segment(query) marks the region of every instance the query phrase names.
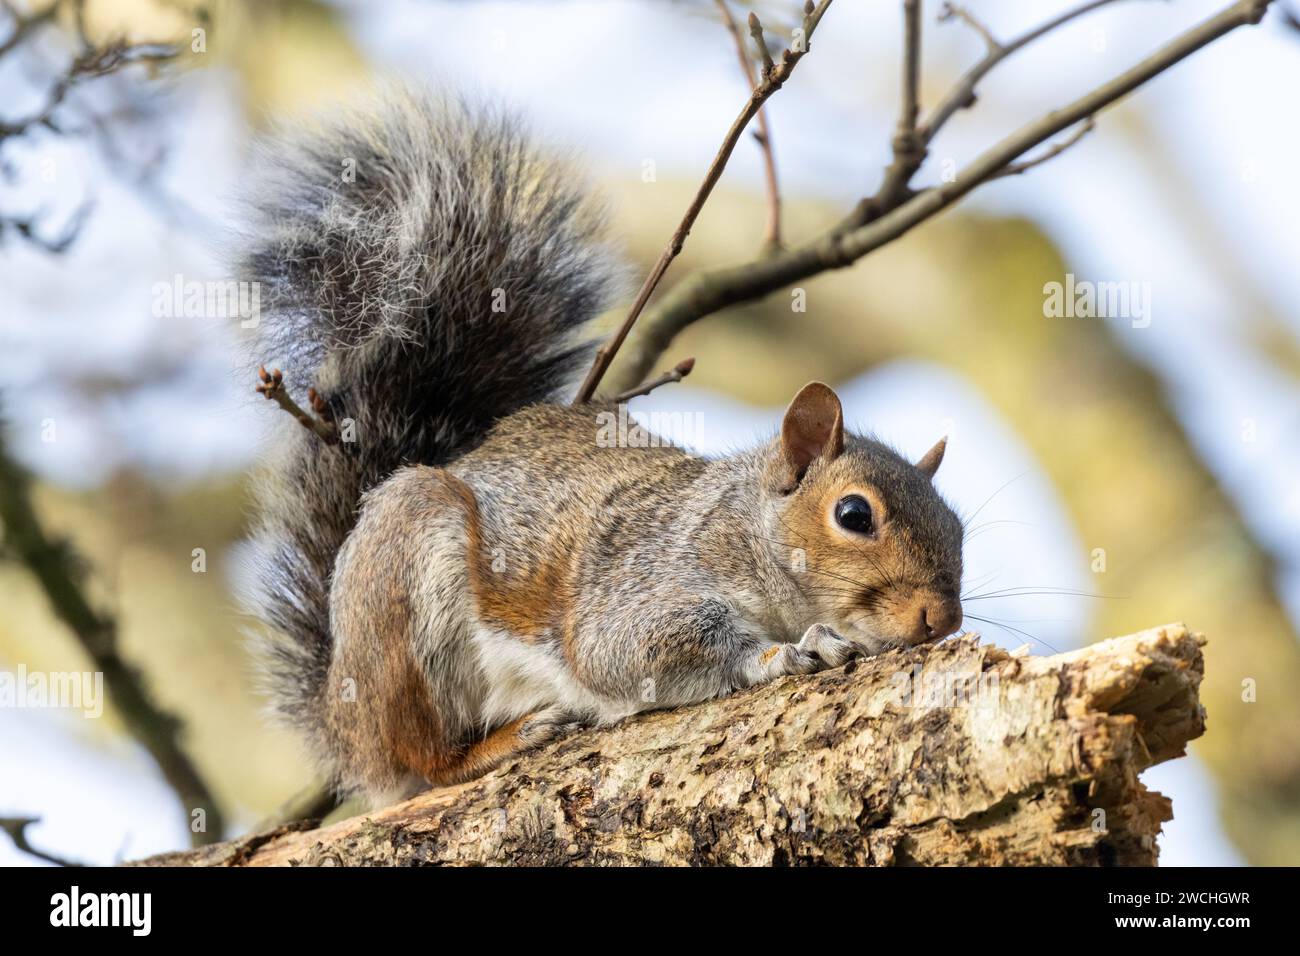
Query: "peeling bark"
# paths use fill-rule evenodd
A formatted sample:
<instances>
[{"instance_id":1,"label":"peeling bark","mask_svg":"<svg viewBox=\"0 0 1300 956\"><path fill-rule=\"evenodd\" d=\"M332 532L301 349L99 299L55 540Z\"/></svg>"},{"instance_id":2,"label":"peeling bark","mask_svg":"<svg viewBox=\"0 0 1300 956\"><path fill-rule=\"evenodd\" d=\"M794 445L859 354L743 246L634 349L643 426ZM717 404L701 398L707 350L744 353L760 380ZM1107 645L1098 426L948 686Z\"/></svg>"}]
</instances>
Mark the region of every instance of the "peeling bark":
<instances>
[{"instance_id":1,"label":"peeling bark","mask_svg":"<svg viewBox=\"0 0 1300 956\"><path fill-rule=\"evenodd\" d=\"M640 716L612 728L576 733L465 785L426 792L407 802L321 828L286 827L202 849L149 858L144 865L402 865L435 864L583 865L911 865L1154 865L1161 823L1173 817L1169 799L1144 787L1137 775L1148 766L1176 757L1205 729L1199 697L1204 639L1180 625L1169 625L1049 657L1019 656L969 637L859 661L818 675L788 678L698 706Z\"/></svg>"}]
</instances>

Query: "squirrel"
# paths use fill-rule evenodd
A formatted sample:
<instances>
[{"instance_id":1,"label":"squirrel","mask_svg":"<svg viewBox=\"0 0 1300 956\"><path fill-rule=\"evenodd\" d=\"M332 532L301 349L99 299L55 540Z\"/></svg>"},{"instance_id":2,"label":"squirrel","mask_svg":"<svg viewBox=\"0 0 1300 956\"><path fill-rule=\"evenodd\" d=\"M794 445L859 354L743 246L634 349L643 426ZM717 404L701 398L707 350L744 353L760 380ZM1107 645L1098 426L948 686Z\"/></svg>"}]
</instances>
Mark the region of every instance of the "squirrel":
<instances>
[{"instance_id":1,"label":"squirrel","mask_svg":"<svg viewBox=\"0 0 1300 956\"><path fill-rule=\"evenodd\" d=\"M262 289L257 348L282 359L295 388L306 388L321 420L348 426L352 439L332 442L286 421L257 486L248 607L264 624L262 660L276 711L301 732L334 788L378 803L473 778L575 727L611 724L641 711L692 704L777 678L844 664L850 657L938 640L959 628L963 523L932 485L946 438L913 464L879 441L847 431L836 392L815 381L793 396L775 438L752 450L709 460L659 441L602 441L613 403L564 404L564 391L593 355L580 330L618 294L621 269L606 237L605 214L570 164L533 147L518 121L502 111L408 90L318 126L272 137L255 176L238 268ZM260 389L288 391L279 372Z\"/></svg>"}]
</instances>

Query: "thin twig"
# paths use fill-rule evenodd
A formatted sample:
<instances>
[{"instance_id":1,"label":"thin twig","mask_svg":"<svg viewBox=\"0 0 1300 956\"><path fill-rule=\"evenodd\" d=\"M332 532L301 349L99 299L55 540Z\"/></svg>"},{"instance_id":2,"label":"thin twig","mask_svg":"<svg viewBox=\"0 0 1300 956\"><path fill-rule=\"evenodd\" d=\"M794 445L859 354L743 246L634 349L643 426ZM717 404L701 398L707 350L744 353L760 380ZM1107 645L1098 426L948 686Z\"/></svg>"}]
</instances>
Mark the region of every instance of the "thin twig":
<instances>
[{"instance_id":1,"label":"thin twig","mask_svg":"<svg viewBox=\"0 0 1300 956\"><path fill-rule=\"evenodd\" d=\"M1032 158L1011 164L990 176L989 180L1019 175L1056 157L1077 143L1095 128L1095 117L1089 116L1070 136L1054 144L1042 153Z\"/></svg>"},{"instance_id":2,"label":"thin twig","mask_svg":"<svg viewBox=\"0 0 1300 956\"><path fill-rule=\"evenodd\" d=\"M955 112L973 105L976 99L976 86L991 70L1008 57L1047 34L1082 16L1117 0L1090 0L1075 7L1005 43L994 40L983 58L965 73L924 120L919 131L923 142L928 145ZM992 40L991 34L980 30L987 40ZM962 17L969 24L974 20Z\"/></svg>"},{"instance_id":3,"label":"thin twig","mask_svg":"<svg viewBox=\"0 0 1300 956\"><path fill-rule=\"evenodd\" d=\"M37 216L0 216L0 245L4 241L6 233L12 231L29 243L52 255L59 255L66 251L77 239L94 205L92 201L85 201L74 212L56 235L50 236L43 235Z\"/></svg>"},{"instance_id":4,"label":"thin twig","mask_svg":"<svg viewBox=\"0 0 1300 956\"><path fill-rule=\"evenodd\" d=\"M650 394L654 390L662 385L679 382L689 375L695 364L695 359L691 357L679 362L674 368L636 387L618 394L612 399L616 403L624 403L636 397Z\"/></svg>"},{"instance_id":5,"label":"thin twig","mask_svg":"<svg viewBox=\"0 0 1300 956\"><path fill-rule=\"evenodd\" d=\"M987 50L991 52L1001 50L1001 44L989 29L965 7L949 2L945 2L937 19L942 22L954 19L960 20L982 37L985 43Z\"/></svg>"},{"instance_id":6,"label":"thin twig","mask_svg":"<svg viewBox=\"0 0 1300 956\"><path fill-rule=\"evenodd\" d=\"M924 160L926 153L926 141L918 133L920 69L922 32L919 0L903 0L903 53L901 85L901 110L892 142L893 159L886 171L882 185L873 203L878 207L895 205L906 197L909 182Z\"/></svg>"},{"instance_id":7,"label":"thin twig","mask_svg":"<svg viewBox=\"0 0 1300 956\"><path fill-rule=\"evenodd\" d=\"M903 6L904 22L904 46L902 88L902 104L897 132L898 136L914 134L919 113L919 94L922 33L919 0L904 0Z\"/></svg>"},{"instance_id":8,"label":"thin twig","mask_svg":"<svg viewBox=\"0 0 1300 956\"><path fill-rule=\"evenodd\" d=\"M87 79L106 75L126 66L138 63L160 63L174 58L178 52L176 47L164 44L128 44L124 41L117 41L107 46L91 48L84 51L74 60L67 74L57 81L46 95L46 102L34 112L17 120L0 121L0 142L8 138L20 136L39 126L50 126L55 112L63 103L72 88Z\"/></svg>"},{"instance_id":9,"label":"thin twig","mask_svg":"<svg viewBox=\"0 0 1300 956\"><path fill-rule=\"evenodd\" d=\"M893 209L876 209L862 222L862 206L822 236L779 253L738 266L695 273L674 286L645 318L636 342L621 367L617 384L627 388L645 378L678 333L695 321L734 304L751 301L825 271L846 267L869 253L889 243L944 210L1043 143L1100 112L1197 51L1242 26L1257 24L1273 0L1238 0L1216 14L1195 25L1128 70L1084 96L1005 137L957 173L953 180L910 194ZM1030 33L1036 37L1084 9L1079 8ZM1109 0L1089 4L1092 9Z\"/></svg>"},{"instance_id":10,"label":"thin twig","mask_svg":"<svg viewBox=\"0 0 1300 956\"><path fill-rule=\"evenodd\" d=\"M765 76L772 71L775 67L771 54L767 46L762 25L756 13L750 11L747 20L748 29L763 63L763 75Z\"/></svg>"},{"instance_id":11,"label":"thin twig","mask_svg":"<svg viewBox=\"0 0 1300 956\"><path fill-rule=\"evenodd\" d=\"M29 35L41 26L52 21L57 14L61 4L56 2L37 12L25 16L6 3L5 8L12 20L12 29L9 35L0 45L0 57L13 49Z\"/></svg>"},{"instance_id":12,"label":"thin twig","mask_svg":"<svg viewBox=\"0 0 1300 956\"><path fill-rule=\"evenodd\" d=\"M769 251L781 248L781 200L775 160L775 152L768 116L768 111L765 106L756 116L756 130L754 137L759 146L763 158L768 212L764 235L764 250ZM715 0L725 25L733 38L743 74L751 90L756 89L759 83L746 50L745 40L725 0ZM766 44L760 44L765 52Z\"/></svg>"},{"instance_id":13,"label":"thin twig","mask_svg":"<svg viewBox=\"0 0 1300 956\"><path fill-rule=\"evenodd\" d=\"M203 809L207 826L196 830L191 826L192 840L196 845L221 840L225 823L214 795L181 743L182 722L155 702L140 673L119 655L116 620L92 607L81 586L80 559L66 543L50 538L37 516L31 502L28 476L6 453L0 441L0 519L6 551L26 566L43 590L56 616L67 626L90 659L96 671L102 673L110 698L130 734L146 748L183 805L188 824L192 810Z\"/></svg>"},{"instance_id":14,"label":"thin twig","mask_svg":"<svg viewBox=\"0 0 1300 956\"><path fill-rule=\"evenodd\" d=\"M63 867L83 867L85 864L60 857L39 849L31 844L26 835L27 826L40 822L40 818L32 817L16 817L14 818L0 818L0 827L10 838L18 850L41 860Z\"/></svg>"},{"instance_id":15,"label":"thin twig","mask_svg":"<svg viewBox=\"0 0 1300 956\"><path fill-rule=\"evenodd\" d=\"M79 46L70 63L52 80L41 105L30 113L14 118L0 119L0 143L43 129L58 133L66 132L55 118L72 89L82 82L114 72L137 63L158 63L172 59L179 54L179 46L162 43L130 43L123 39L97 45L87 34L85 23L85 0L54 0L36 13L22 13L8 0L2 0L0 7L8 21L9 33L0 43L0 58L13 52L23 43L31 45L32 39L42 27L56 23L64 10L71 8L71 28ZM43 251L56 255L65 252L77 237L89 207L88 202L70 219L67 227L58 235L49 238L38 227L38 216L7 213L0 215L0 242L13 233Z\"/></svg>"},{"instance_id":16,"label":"thin twig","mask_svg":"<svg viewBox=\"0 0 1300 956\"><path fill-rule=\"evenodd\" d=\"M822 1L804 16L804 41L800 50L785 49L780 62L767 72L760 86L756 88L730 128L703 181L681 221L641 287L627 316L609 340L598 349L592 366L574 398L573 405L589 402L612 361L670 264L680 252L691 229L722 173L731 154L744 130L769 97L782 87L798 63L811 50L811 38L832 0Z\"/></svg>"},{"instance_id":17,"label":"thin twig","mask_svg":"<svg viewBox=\"0 0 1300 956\"><path fill-rule=\"evenodd\" d=\"M254 388L268 400L273 400L305 428L315 434L327 444L334 445L340 441L340 434L336 425L329 417L329 410L323 399L311 388L308 392L308 398L317 414L313 415L304 410L292 399L283 383L283 373L278 368L268 372L264 366L259 368L260 384Z\"/></svg>"}]
</instances>

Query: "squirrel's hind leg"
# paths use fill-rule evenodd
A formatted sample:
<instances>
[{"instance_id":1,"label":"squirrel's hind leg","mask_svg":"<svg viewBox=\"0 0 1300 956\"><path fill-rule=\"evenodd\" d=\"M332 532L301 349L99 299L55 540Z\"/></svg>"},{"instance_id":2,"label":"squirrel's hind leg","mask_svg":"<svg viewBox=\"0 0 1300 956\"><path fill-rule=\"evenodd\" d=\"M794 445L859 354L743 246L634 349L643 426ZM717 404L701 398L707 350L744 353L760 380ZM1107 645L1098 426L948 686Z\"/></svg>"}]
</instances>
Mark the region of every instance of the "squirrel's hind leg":
<instances>
[{"instance_id":1,"label":"squirrel's hind leg","mask_svg":"<svg viewBox=\"0 0 1300 956\"><path fill-rule=\"evenodd\" d=\"M521 717L492 731L487 737L470 745L455 763L439 771L429 782L434 786L448 786L474 779L494 769L512 757L540 746L563 735L588 726L588 722L581 719L571 711L561 707L549 707Z\"/></svg>"}]
</instances>

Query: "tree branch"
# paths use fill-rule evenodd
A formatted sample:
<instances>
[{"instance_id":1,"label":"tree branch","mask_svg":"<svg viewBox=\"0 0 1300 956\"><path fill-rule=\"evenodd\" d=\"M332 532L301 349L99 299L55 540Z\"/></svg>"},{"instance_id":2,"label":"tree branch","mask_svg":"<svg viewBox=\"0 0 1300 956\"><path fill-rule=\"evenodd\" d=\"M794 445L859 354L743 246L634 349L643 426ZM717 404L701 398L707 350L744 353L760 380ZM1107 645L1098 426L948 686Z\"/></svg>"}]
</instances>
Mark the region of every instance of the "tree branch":
<instances>
[{"instance_id":1,"label":"tree branch","mask_svg":"<svg viewBox=\"0 0 1300 956\"><path fill-rule=\"evenodd\" d=\"M0 57L13 50L31 34L44 25L53 21L59 11L61 4L56 2L41 10L28 14L21 13L8 3L2 5L10 20L10 33L0 44Z\"/></svg>"},{"instance_id":2,"label":"tree branch","mask_svg":"<svg viewBox=\"0 0 1300 956\"><path fill-rule=\"evenodd\" d=\"M1062 131L1091 118L1185 58L1239 27L1259 23L1273 0L1239 0L1164 45L1146 59L1086 95L1007 136L974 159L953 180L917 192L903 191L896 206L886 203L885 187L824 235L777 254L737 266L697 272L674 286L647 315L625 357L616 385L624 388L645 379L677 334L698 319L734 304L752 301L791 284L829 270L846 267L946 209ZM1065 19L1112 0L1096 0L1087 7L1074 10L1025 35L1030 38L1040 36ZM923 139L933 135L944 118L941 105L922 128ZM1020 46L1029 41L1023 37L1015 43Z\"/></svg>"},{"instance_id":3,"label":"tree branch","mask_svg":"<svg viewBox=\"0 0 1300 956\"><path fill-rule=\"evenodd\" d=\"M695 363L695 358L687 358L680 362L672 369L662 374L656 378L648 381L637 387L618 394L612 401L618 403L624 403L636 397L650 394L654 390L663 385L682 381L693 370Z\"/></svg>"},{"instance_id":4,"label":"tree branch","mask_svg":"<svg viewBox=\"0 0 1300 956\"><path fill-rule=\"evenodd\" d=\"M49 126L55 112L75 85L87 79L106 75L134 63L158 63L174 58L177 54L176 47L164 44L132 44L119 40L102 47L91 47L82 51L72 63L67 73L54 83L46 97L45 104L29 115L16 120L0 121L0 143L7 138L22 135L37 126Z\"/></svg>"},{"instance_id":5,"label":"tree branch","mask_svg":"<svg viewBox=\"0 0 1300 956\"><path fill-rule=\"evenodd\" d=\"M308 389L308 399L316 414L311 414L304 410L292 399L283 383L283 373L278 368L268 372L263 365L258 371L260 382L254 389L268 400L274 400L282 409L290 414L301 426L315 434L328 445L337 445L341 438L338 428L331 418L327 403L312 389Z\"/></svg>"},{"instance_id":6,"label":"tree branch","mask_svg":"<svg viewBox=\"0 0 1300 956\"><path fill-rule=\"evenodd\" d=\"M26 831L27 827L39 822L39 818L29 817L17 817L13 818L0 818L0 829L5 832L19 851L54 865L66 867L82 867L84 864L66 859L43 851L33 846L27 838Z\"/></svg>"},{"instance_id":7,"label":"tree branch","mask_svg":"<svg viewBox=\"0 0 1300 956\"><path fill-rule=\"evenodd\" d=\"M1069 136L1053 145L1042 153L1030 159L1010 164L989 177L990 180L1021 174L1058 156L1077 143L1095 129L1095 119L1090 116Z\"/></svg>"},{"instance_id":8,"label":"tree branch","mask_svg":"<svg viewBox=\"0 0 1300 956\"><path fill-rule=\"evenodd\" d=\"M902 90L900 115L892 141L893 159L885 174L882 185L874 201L877 207L895 205L906 196L909 182L924 161L927 144L918 131L921 42L920 0L903 0L903 47Z\"/></svg>"},{"instance_id":9,"label":"tree branch","mask_svg":"<svg viewBox=\"0 0 1300 956\"><path fill-rule=\"evenodd\" d=\"M85 81L110 74L139 63L157 64L175 58L180 51L176 45L165 43L132 43L120 38L103 44L93 41L87 34L85 23L85 0L54 0L37 12L23 13L7 0L0 7L8 22L9 33L0 43L0 59L15 53L44 27L56 24L62 11L69 11L77 47L75 55L53 80L44 97L44 102L32 112L15 118L0 118L0 148L9 139L19 138L41 129L63 132L55 117L74 87ZM38 216L0 212L0 243L11 233L52 255L66 251L78 236L91 203L84 203L57 236L47 238L37 226Z\"/></svg>"},{"instance_id":10,"label":"tree branch","mask_svg":"<svg viewBox=\"0 0 1300 956\"><path fill-rule=\"evenodd\" d=\"M203 809L207 826L198 832L190 827L195 845L221 839L225 822L212 792L180 743L181 721L154 701L140 674L118 654L116 621L93 608L81 589L78 557L66 543L50 539L32 508L27 474L10 458L0 442L0 518L6 550L24 564L40 584L56 616L67 626L91 660L95 670L102 673L110 698L130 734L146 748L182 804L189 827L191 810Z\"/></svg>"},{"instance_id":11,"label":"tree branch","mask_svg":"<svg viewBox=\"0 0 1300 956\"><path fill-rule=\"evenodd\" d=\"M1117 0L1089 0L1026 32L1006 43L1000 43L962 8L948 3L940 19L958 18L975 28L984 38L988 46L986 56L967 72L940 102L922 124L921 135L925 143L930 143L954 113L975 103L977 85L994 67L1019 50L1072 21Z\"/></svg>"},{"instance_id":12,"label":"tree branch","mask_svg":"<svg viewBox=\"0 0 1300 956\"><path fill-rule=\"evenodd\" d=\"M62 254L76 241L94 205L91 201L82 203L57 233L51 236L44 235L38 216L0 216L0 244L2 244L6 234L11 231L17 233L23 240L52 255Z\"/></svg>"},{"instance_id":13,"label":"tree branch","mask_svg":"<svg viewBox=\"0 0 1300 956\"><path fill-rule=\"evenodd\" d=\"M767 218L764 234L763 250L775 250L781 248L781 228L780 193L775 161L775 152L766 107L758 111L755 122L757 127L754 137L759 146L764 164L765 187L768 204ZM745 40L725 0L715 0L726 27L733 38L742 72L751 90L760 85L746 50ZM763 54L768 54L760 26L757 41ZM765 64L770 63L770 55L766 55Z\"/></svg>"},{"instance_id":14,"label":"tree branch","mask_svg":"<svg viewBox=\"0 0 1300 956\"><path fill-rule=\"evenodd\" d=\"M969 636L858 661L814 676L787 678L703 704L633 717L612 728L574 733L466 784L429 791L405 803L318 829L281 828L206 849L149 858L142 865L813 865L1153 865L1161 824L1173 817L1169 799L1144 787L1137 776L1149 766L1180 756L1205 727L1198 694L1203 668L1200 637L1175 624L1050 657L1014 655Z\"/></svg>"},{"instance_id":15,"label":"tree branch","mask_svg":"<svg viewBox=\"0 0 1300 956\"><path fill-rule=\"evenodd\" d=\"M681 251L689 232L721 175L732 152L743 131L769 98L784 85L798 63L809 50L811 38L831 0L822 0L815 8L809 3L805 8L803 44L800 50L785 49L780 63L766 72L729 130L690 206L640 289L626 318L607 342L598 349L592 366L574 398L573 404L582 404L590 401L614 357L671 263Z\"/></svg>"},{"instance_id":16,"label":"tree branch","mask_svg":"<svg viewBox=\"0 0 1300 956\"><path fill-rule=\"evenodd\" d=\"M982 38L989 53L999 50L1002 46L989 29L978 19L964 7L956 4L945 2L938 17L940 22L956 19L960 20L977 33Z\"/></svg>"},{"instance_id":17,"label":"tree branch","mask_svg":"<svg viewBox=\"0 0 1300 956\"><path fill-rule=\"evenodd\" d=\"M291 824L305 823L316 824L340 806L340 801L330 788L322 786L310 786L296 793L260 822L256 830L267 830Z\"/></svg>"}]
</instances>

